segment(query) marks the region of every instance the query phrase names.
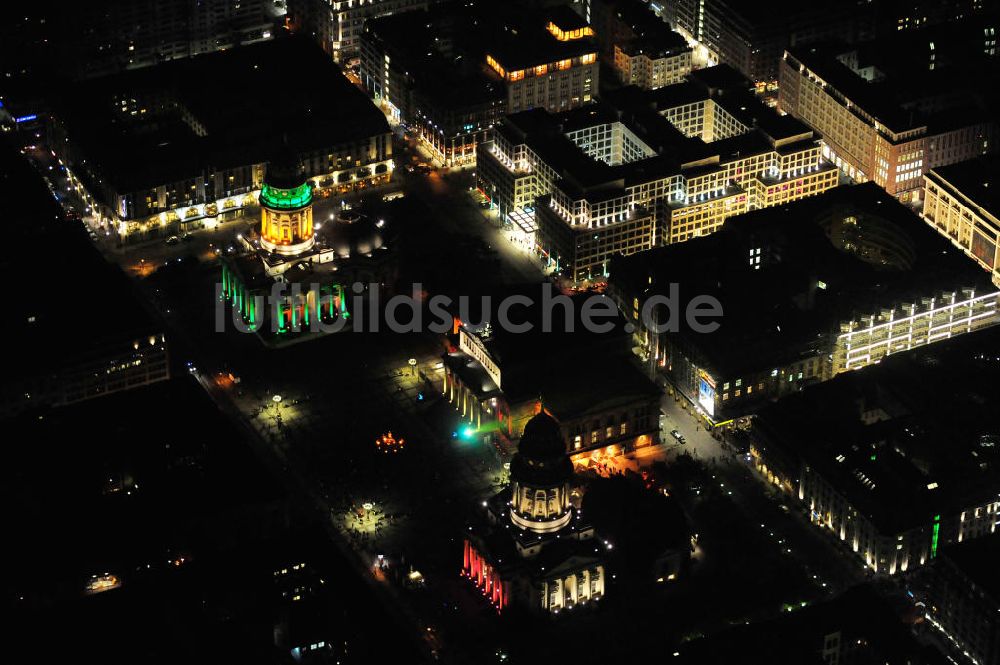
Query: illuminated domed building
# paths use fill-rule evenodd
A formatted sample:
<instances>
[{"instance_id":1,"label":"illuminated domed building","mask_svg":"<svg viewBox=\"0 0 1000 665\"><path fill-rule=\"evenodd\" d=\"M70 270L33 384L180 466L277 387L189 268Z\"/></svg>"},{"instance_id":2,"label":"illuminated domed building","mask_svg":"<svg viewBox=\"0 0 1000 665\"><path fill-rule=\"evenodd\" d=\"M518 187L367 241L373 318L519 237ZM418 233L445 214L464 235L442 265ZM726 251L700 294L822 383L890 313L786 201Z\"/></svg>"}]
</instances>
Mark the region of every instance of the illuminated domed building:
<instances>
[{"instance_id":1,"label":"illuminated domed building","mask_svg":"<svg viewBox=\"0 0 1000 665\"><path fill-rule=\"evenodd\" d=\"M487 502L487 524L469 527L464 541L463 575L471 580L499 611L515 603L533 610L557 613L601 599L605 592L605 564L603 555L609 546L595 538L594 528L585 521L574 501L574 473L558 423L549 415L540 412L527 423L510 468L510 485Z\"/></svg>"},{"instance_id":2,"label":"illuminated domed building","mask_svg":"<svg viewBox=\"0 0 1000 665\"><path fill-rule=\"evenodd\" d=\"M287 335L315 329L318 322L329 325L342 320L341 330L350 326L346 292L354 282L390 284L396 279L394 254L388 251L387 224L383 219L375 221L342 207L321 224L315 220L313 190L296 154L286 145L268 163L259 199L261 211L259 227L255 224L238 236L239 251L223 254L222 297L238 310L246 324L263 337L283 339ZM268 296L278 293L269 304Z\"/></svg>"},{"instance_id":3,"label":"illuminated domed building","mask_svg":"<svg viewBox=\"0 0 1000 665\"><path fill-rule=\"evenodd\" d=\"M510 476L511 480L509 510L511 522L521 528L540 534L556 532L569 524L573 514L573 508L570 503L570 482L573 476L573 466L565 451L565 447L558 423L551 417L543 413L532 418L525 427L519 451L511 461Z\"/></svg>"},{"instance_id":4,"label":"illuminated domed building","mask_svg":"<svg viewBox=\"0 0 1000 665\"><path fill-rule=\"evenodd\" d=\"M261 208L260 247L265 250L282 256L295 257L315 247L315 237L312 210L313 197L311 184L306 180L298 161L290 152L286 151L279 160L269 165L259 198Z\"/></svg>"},{"instance_id":5,"label":"illuminated domed building","mask_svg":"<svg viewBox=\"0 0 1000 665\"><path fill-rule=\"evenodd\" d=\"M343 278L337 272L334 249L318 239L313 219L313 192L297 158L286 145L268 165L260 196L261 219L259 228L238 236L242 245L240 254L223 256L222 296L237 309L248 326L257 333L282 335L308 330L313 322L333 323L343 317L345 325L349 316Z\"/></svg>"}]
</instances>

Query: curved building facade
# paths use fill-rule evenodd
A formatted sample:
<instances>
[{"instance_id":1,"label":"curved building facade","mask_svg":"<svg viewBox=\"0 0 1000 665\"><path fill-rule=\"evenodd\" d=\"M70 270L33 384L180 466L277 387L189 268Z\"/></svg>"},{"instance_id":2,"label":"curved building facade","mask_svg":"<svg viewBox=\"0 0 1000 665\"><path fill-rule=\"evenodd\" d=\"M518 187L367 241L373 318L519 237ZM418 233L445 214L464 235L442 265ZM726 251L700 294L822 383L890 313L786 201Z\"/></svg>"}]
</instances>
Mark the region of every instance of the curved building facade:
<instances>
[{"instance_id":1,"label":"curved building facade","mask_svg":"<svg viewBox=\"0 0 1000 665\"><path fill-rule=\"evenodd\" d=\"M312 209L313 197L312 188L294 158L279 160L269 166L259 198L261 213L260 244L263 249L285 256L294 256L312 248L315 243Z\"/></svg>"}]
</instances>

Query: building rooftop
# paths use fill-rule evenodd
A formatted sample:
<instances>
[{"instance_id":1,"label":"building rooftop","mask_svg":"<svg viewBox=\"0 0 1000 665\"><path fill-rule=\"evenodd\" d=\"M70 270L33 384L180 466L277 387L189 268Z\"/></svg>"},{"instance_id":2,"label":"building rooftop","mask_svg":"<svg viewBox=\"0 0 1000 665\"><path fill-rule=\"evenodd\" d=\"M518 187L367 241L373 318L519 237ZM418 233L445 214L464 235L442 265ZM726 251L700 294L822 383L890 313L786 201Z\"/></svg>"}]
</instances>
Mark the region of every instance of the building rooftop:
<instances>
[{"instance_id":1,"label":"building rooftop","mask_svg":"<svg viewBox=\"0 0 1000 665\"><path fill-rule=\"evenodd\" d=\"M496 130L514 145L525 143L560 177L556 186L573 198L595 202L623 195L626 187L681 173L692 175L700 169L710 170L729 160L771 150L785 150L804 141L815 140L811 129L791 116L780 116L748 92L749 81L729 66L721 65L691 73L687 81L649 91L630 86L609 92L596 104L556 114L538 108L509 115ZM650 156L623 163L609 164L592 158L566 136L575 130L620 122L649 147ZM662 114L668 108L713 99L747 128L743 134L710 142L686 136Z\"/></svg>"},{"instance_id":2,"label":"building rooftop","mask_svg":"<svg viewBox=\"0 0 1000 665\"><path fill-rule=\"evenodd\" d=\"M932 169L928 175L930 179L960 193L972 207L978 207L981 214L991 215L995 218L1000 218L1000 156L986 156Z\"/></svg>"},{"instance_id":3,"label":"building rooftop","mask_svg":"<svg viewBox=\"0 0 1000 665\"><path fill-rule=\"evenodd\" d=\"M1000 604L1000 573L997 569L996 562L1000 560L1000 533L995 533L956 544L950 545L942 549L938 556L949 561L979 588L991 596L994 602Z\"/></svg>"},{"instance_id":4,"label":"building rooftop","mask_svg":"<svg viewBox=\"0 0 1000 665\"><path fill-rule=\"evenodd\" d=\"M159 332L160 328L142 306L130 282L118 267L107 262L96 249L78 219L67 219L41 176L7 142L0 142L0 191L7 204L6 213L11 221L7 231L13 246L35 248L32 252L10 251L3 254L0 263L5 273L29 281L31 296L12 298L7 310L6 340L19 351L9 358L9 376L22 378L48 376L98 355L112 345L120 345Z\"/></svg>"},{"instance_id":5,"label":"building rooftop","mask_svg":"<svg viewBox=\"0 0 1000 665\"><path fill-rule=\"evenodd\" d=\"M384 115L345 77L330 57L308 39L291 37L170 62L78 84L55 100L56 114L66 126L71 140L79 144L87 160L98 163L100 173L120 191L131 191L193 177L207 164L222 168L265 162L284 141L296 152L306 152L389 132Z\"/></svg>"},{"instance_id":6,"label":"building rooftop","mask_svg":"<svg viewBox=\"0 0 1000 665\"><path fill-rule=\"evenodd\" d=\"M989 45L983 41L984 16L973 19L908 31L876 41L850 46L837 42L820 43L789 47L789 53L856 106L864 115L872 117L891 131L899 133L926 126L933 132L951 129L973 120L995 119L997 92L981 86L981 81L998 73L996 59L982 55Z\"/></svg>"},{"instance_id":7,"label":"building rooftop","mask_svg":"<svg viewBox=\"0 0 1000 665\"><path fill-rule=\"evenodd\" d=\"M552 297L559 300L552 306L550 323L546 324L544 297L538 286L509 290L493 296L490 332L478 336L500 370L502 391L510 403L539 399L548 411L560 420L578 417L591 411L611 408L614 404L659 395L660 391L643 373L629 362L630 335L624 330L625 322L610 299L605 299L607 309L595 308L594 323L612 326L606 331L588 330L583 326L582 310L588 294L571 297L573 314L569 327L560 293L553 289ZM469 387L481 386L480 397L489 397L500 390L479 364L462 352L445 356L445 360ZM524 332L505 331L498 322L496 309L504 295L528 295L533 301L533 306L525 307L519 304L511 309L512 324L531 323L532 330ZM482 320L480 312L468 312L468 318L474 322ZM597 384L602 389L595 394Z\"/></svg>"},{"instance_id":8,"label":"building rooftop","mask_svg":"<svg viewBox=\"0 0 1000 665\"><path fill-rule=\"evenodd\" d=\"M546 28L549 23L555 23L559 29L565 30L558 22L566 22L574 12L568 9L550 14L543 14L527 11L522 7L515 6L500 8L495 4L480 4L476 6L480 13L475 24L481 29L467 37L476 39L485 59L486 54L492 55L508 72L547 64L588 54L596 54L598 47L592 36L567 39L560 39ZM582 21L578 16L569 23L574 29L583 28Z\"/></svg>"},{"instance_id":9,"label":"building rooftop","mask_svg":"<svg viewBox=\"0 0 1000 665\"><path fill-rule=\"evenodd\" d=\"M478 47L471 55L465 51L466 32L473 30L477 19L467 14L448 14L439 7L433 7L429 10L411 11L372 19L365 23L365 39L375 40L400 61L405 61L408 75L414 79L416 92L430 104L447 109L458 109L496 102L504 98L503 85L485 72L485 56L480 55Z\"/></svg>"},{"instance_id":10,"label":"building rooftop","mask_svg":"<svg viewBox=\"0 0 1000 665\"><path fill-rule=\"evenodd\" d=\"M682 321L679 335L701 351L706 368L727 376L777 367L814 354L825 344L827 336L839 331L839 322L932 295L969 287L984 293L993 291L988 276L899 202L870 183L851 187L840 187L813 198L729 218L718 232L699 238L612 260L609 279L616 290L641 297L665 292L666 285L678 284L681 312L689 300L701 294L717 297L724 310L719 329L709 334L692 333ZM758 270L748 257L759 249L761 260Z\"/></svg>"},{"instance_id":11,"label":"building rooftop","mask_svg":"<svg viewBox=\"0 0 1000 665\"><path fill-rule=\"evenodd\" d=\"M555 7L544 12L474 0L466 2L449 2L437 4L426 10L391 15L367 21L365 28L366 39L376 40L399 59L406 60L407 73L418 83L415 91L430 102L447 108L479 105L506 99L501 79L486 63L487 54L497 60L507 72L543 65L596 52L596 44L591 37L560 40L546 28L549 23L557 24L560 29L568 31L588 27L583 19L568 7Z\"/></svg>"},{"instance_id":12,"label":"building rooftop","mask_svg":"<svg viewBox=\"0 0 1000 665\"><path fill-rule=\"evenodd\" d=\"M763 409L754 420L754 429L766 443L809 465L835 486L847 501L873 521L884 534L895 534L915 526L931 524L936 515L960 512L987 493L995 495L1000 489L1000 430L991 416L1000 406L995 380L1000 366L1000 330L994 327L884 358L879 364L845 374L786 397Z\"/></svg>"},{"instance_id":13,"label":"building rooftop","mask_svg":"<svg viewBox=\"0 0 1000 665\"><path fill-rule=\"evenodd\" d=\"M672 660L683 665L739 661L755 665L769 663L796 663L800 665L819 665L831 659L823 653L829 648L828 635L839 634L840 658L849 657L854 662L906 662L915 665L943 665L949 662L937 649L921 644L904 621L909 617L902 616L870 586L860 586L849 590L832 600L782 614L776 618L743 625L679 646L678 657Z\"/></svg>"},{"instance_id":14,"label":"building rooftop","mask_svg":"<svg viewBox=\"0 0 1000 665\"><path fill-rule=\"evenodd\" d=\"M619 19L627 24L635 37L624 44L618 44L622 49L631 55L645 54L652 58L671 56L691 50L686 41L679 33L673 31L669 24L653 13L647 4L634 0L617 0L613 4L613 10Z\"/></svg>"}]
</instances>

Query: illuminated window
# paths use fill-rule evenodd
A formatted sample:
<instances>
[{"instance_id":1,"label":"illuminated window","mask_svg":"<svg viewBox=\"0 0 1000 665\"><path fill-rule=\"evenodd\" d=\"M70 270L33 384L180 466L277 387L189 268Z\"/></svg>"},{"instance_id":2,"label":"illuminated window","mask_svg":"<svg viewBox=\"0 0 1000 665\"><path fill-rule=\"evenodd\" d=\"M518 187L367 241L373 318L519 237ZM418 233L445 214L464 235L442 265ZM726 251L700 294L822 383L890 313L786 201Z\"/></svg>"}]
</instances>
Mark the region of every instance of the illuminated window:
<instances>
[{"instance_id":1,"label":"illuminated window","mask_svg":"<svg viewBox=\"0 0 1000 665\"><path fill-rule=\"evenodd\" d=\"M571 59L566 59L558 61L558 70L565 70L570 68L572 63Z\"/></svg>"},{"instance_id":2,"label":"illuminated window","mask_svg":"<svg viewBox=\"0 0 1000 665\"><path fill-rule=\"evenodd\" d=\"M506 72L502 66L492 56L488 55L486 56L487 64L502 76L506 76Z\"/></svg>"},{"instance_id":3,"label":"illuminated window","mask_svg":"<svg viewBox=\"0 0 1000 665\"><path fill-rule=\"evenodd\" d=\"M596 53L587 54L582 56L581 61L582 64L590 64L596 61Z\"/></svg>"},{"instance_id":4,"label":"illuminated window","mask_svg":"<svg viewBox=\"0 0 1000 665\"><path fill-rule=\"evenodd\" d=\"M546 74L548 70L547 65L539 65L534 68L534 72L536 76L541 76Z\"/></svg>"}]
</instances>

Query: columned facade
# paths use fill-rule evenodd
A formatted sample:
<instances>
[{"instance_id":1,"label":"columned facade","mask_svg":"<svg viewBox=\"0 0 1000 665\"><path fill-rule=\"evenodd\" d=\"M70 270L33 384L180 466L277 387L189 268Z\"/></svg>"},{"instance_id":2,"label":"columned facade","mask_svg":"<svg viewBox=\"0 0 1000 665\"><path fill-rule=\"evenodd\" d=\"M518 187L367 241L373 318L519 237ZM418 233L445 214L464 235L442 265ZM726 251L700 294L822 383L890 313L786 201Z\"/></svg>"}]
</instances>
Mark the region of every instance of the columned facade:
<instances>
[{"instance_id":1,"label":"columned facade","mask_svg":"<svg viewBox=\"0 0 1000 665\"><path fill-rule=\"evenodd\" d=\"M604 593L604 581L605 575L603 565L597 565L592 568L585 569L565 576L549 579L542 582L541 593L542 608L553 612L557 612L562 609L568 609L578 604L584 604L591 600L598 600Z\"/></svg>"}]
</instances>

